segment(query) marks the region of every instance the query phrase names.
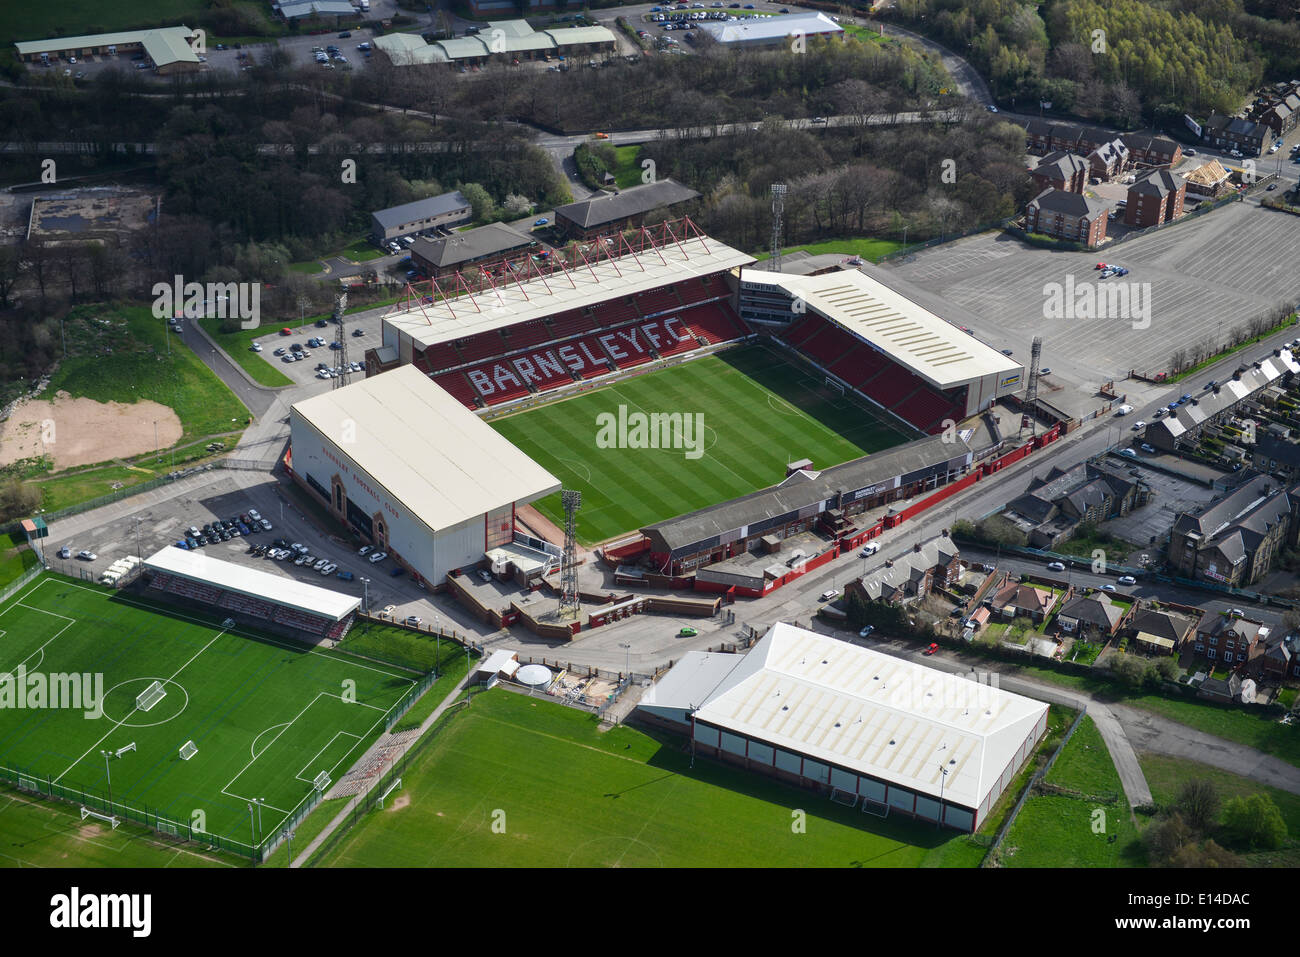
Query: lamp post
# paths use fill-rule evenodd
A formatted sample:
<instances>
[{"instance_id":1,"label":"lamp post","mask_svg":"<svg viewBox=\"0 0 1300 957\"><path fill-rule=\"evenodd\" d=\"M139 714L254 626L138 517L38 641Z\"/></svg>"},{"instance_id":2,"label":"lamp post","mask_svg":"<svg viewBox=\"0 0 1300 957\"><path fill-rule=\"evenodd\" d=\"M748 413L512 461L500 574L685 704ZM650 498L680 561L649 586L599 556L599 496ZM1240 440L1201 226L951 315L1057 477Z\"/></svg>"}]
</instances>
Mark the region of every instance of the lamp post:
<instances>
[{"instance_id":1,"label":"lamp post","mask_svg":"<svg viewBox=\"0 0 1300 957\"><path fill-rule=\"evenodd\" d=\"M631 646L630 643L621 643L618 645L626 651L626 666L625 673L630 683L630 650Z\"/></svg>"},{"instance_id":2,"label":"lamp post","mask_svg":"<svg viewBox=\"0 0 1300 957\"><path fill-rule=\"evenodd\" d=\"M106 775L107 781L108 803L107 812L111 814L112 804L111 779L110 760L116 756L114 751L101 749L101 753L105 758Z\"/></svg>"},{"instance_id":3,"label":"lamp post","mask_svg":"<svg viewBox=\"0 0 1300 957\"><path fill-rule=\"evenodd\" d=\"M253 814L253 805L250 801L247 805L250 815L250 833L251 847L256 846L256 832Z\"/></svg>"},{"instance_id":4,"label":"lamp post","mask_svg":"<svg viewBox=\"0 0 1300 957\"><path fill-rule=\"evenodd\" d=\"M265 798L255 798L251 801L257 808L257 825L259 832L262 828L261 813L261 809L265 802Z\"/></svg>"},{"instance_id":5,"label":"lamp post","mask_svg":"<svg viewBox=\"0 0 1300 957\"><path fill-rule=\"evenodd\" d=\"M941 764L940 766L941 774L941 789L940 796L939 817L936 823L936 830L942 826L943 812L943 790L949 771L947 767Z\"/></svg>"},{"instance_id":6,"label":"lamp post","mask_svg":"<svg viewBox=\"0 0 1300 957\"><path fill-rule=\"evenodd\" d=\"M370 579L363 577L360 580L363 586L363 609L366 614L369 614L368 591L368 584L370 583Z\"/></svg>"}]
</instances>

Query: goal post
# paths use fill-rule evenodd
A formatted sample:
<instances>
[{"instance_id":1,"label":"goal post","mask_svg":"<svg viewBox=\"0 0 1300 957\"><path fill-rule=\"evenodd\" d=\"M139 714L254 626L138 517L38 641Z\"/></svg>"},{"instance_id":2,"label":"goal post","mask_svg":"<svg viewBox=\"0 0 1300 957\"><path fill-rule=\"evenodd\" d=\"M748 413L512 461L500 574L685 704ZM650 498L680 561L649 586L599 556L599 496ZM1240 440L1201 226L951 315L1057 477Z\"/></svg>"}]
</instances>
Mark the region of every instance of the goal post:
<instances>
[{"instance_id":1,"label":"goal post","mask_svg":"<svg viewBox=\"0 0 1300 957\"><path fill-rule=\"evenodd\" d=\"M331 780L328 772L323 771L318 774L313 783L316 790L323 792L329 787Z\"/></svg>"},{"instance_id":2,"label":"goal post","mask_svg":"<svg viewBox=\"0 0 1300 957\"><path fill-rule=\"evenodd\" d=\"M841 396L846 395L846 388L842 383L835 379L829 376L824 378L824 384L827 388Z\"/></svg>"},{"instance_id":3,"label":"goal post","mask_svg":"<svg viewBox=\"0 0 1300 957\"><path fill-rule=\"evenodd\" d=\"M191 739L183 744L179 750L179 755L181 759L187 761L197 753L197 747Z\"/></svg>"},{"instance_id":4,"label":"goal post","mask_svg":"<svg viewBox=\"0 0 1300 957\"><path fill-rule=\"evenodd\" d=\"M855 793L844 790L837 787L832 789L830 796L830 800L834 803L842 805L851 808L856 806L859 796Z\"/></svg>"},{"instance_id":5,"label":"goal post","mask_svg":"<svg viewBox=\"0 0 1300 957\"><path fill-rule=\"evenodd\" d=\"M82 805L81 808L81 819L84 821L88 816L104 822L109 823L114 830L119 826L120 822L118 816L100 813Z\"/></svg>"},{"instance_id":6,"label":"goal post","mask_svg":"<svg viewBox=\"0 0 1300 957\"><path fill-rule=\"evenodd\" d=\"M890 811L890 807L889 803L876 801L863 797L862 800L861 810L864 813L883 818L887 817Z\"/></svg>"},{"instance_id":7,"label":"goal post","mask_svg":"<svg viewBox=\"0 0 1300 957\"><path fill-rule=\"evenodd\" d=\"M154 680L149 686L137 696L136 703L137 710L147 712L166 696L165 688L160 681Z\"/></svg>"}]
</instances>

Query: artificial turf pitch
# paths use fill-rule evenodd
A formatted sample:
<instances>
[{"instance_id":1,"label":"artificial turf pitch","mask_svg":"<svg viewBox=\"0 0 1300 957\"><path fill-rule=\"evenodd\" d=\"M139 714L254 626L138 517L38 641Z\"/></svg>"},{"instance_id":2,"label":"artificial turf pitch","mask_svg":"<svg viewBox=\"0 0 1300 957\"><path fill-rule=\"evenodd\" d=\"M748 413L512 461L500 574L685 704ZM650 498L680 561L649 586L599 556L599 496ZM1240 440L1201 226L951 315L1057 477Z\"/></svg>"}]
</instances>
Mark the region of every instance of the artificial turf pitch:
<instances>
[{"instance_id":1,"label":"artificial turf pitch","mask_svg":"<svg viewBox=\"0 0 1300 957\"><path fill-rule=\"evenodd\" d=\"M492 422L499 432L571 488L583 492L577 537L588 544L599 541L773 485L785 479L787 463L808 457L819 470L900 444L910 438L861 404L827 390L820 379L766 346L750 346L704 357ZM703 455L692 458L686 449L597 447L599 414L617 415L620 404L630 412L701 414L704 428ZM534 504L558 524L564 520L558 492Z\"/></svg>"},{"instance_id":2,"label":"artificial turf pitch","mask_svg":"<svg viewBox=\"0 0 1300 957\"><path fill-rule=\"evenodd\" d=\"M310 863L314 866L457 867L530 867L977 866L984 852L962 835L902 818L878 818L831 802L824 796L789 787L754 773L700 759L693 766L680 738L660 739L626 726L599 733L596 717L547 700L497 689L476 696L467 708L445 717L437 734L402 772L401 786Z\"/></svg>"},{"instance_id":3,"label":"artificial turf pitch","mask_svg":"<svg viewBox=\"0 0 1300 957\"><path fill-rule=\"evenodd\" d=\"M222 629L217 618L165 610L56 576L45 576L0 607L0 675L102 674L103 715L89 718L84 707L0 707L0 761L11 784L20 771L36 789L102 807L111 784L113 803L133 809L132 819L202 826L203 832L249 848L264 842L312 792L321 771L335 782L383 730L387 715L414 686L416 675L337 653ZM166 696L146 712L137 709L136 696L154 680L164 681ZM189 760L180 759L179 748L192 739L199 751ZM135 750L106 760L103 751L116 752L134 741ZM259 818L248 810L252 799L264 799Z\"/></svg>"}]
</instances>

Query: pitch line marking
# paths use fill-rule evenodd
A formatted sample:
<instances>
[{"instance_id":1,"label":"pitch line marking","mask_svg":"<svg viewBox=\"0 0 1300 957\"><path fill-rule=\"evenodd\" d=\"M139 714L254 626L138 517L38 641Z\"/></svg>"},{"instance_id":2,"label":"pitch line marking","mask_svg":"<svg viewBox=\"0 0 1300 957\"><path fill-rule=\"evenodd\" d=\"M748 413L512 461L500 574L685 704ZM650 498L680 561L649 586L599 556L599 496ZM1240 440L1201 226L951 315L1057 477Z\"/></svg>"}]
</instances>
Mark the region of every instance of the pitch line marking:
<instances>
[{"instance_id":1,"label":"pitch line marking","mask_svg":"<svg viewBox=\"0 0 1300 957\"><path fill-rule=\"evenodd\" d=\"M320 755L329 748L338 737L343 736L351 737L357 741L362 741L361 737L355 734L345 731L336 731L329 741L311 757L295 777L298 780L308 783L314 783L315 776L308 778L302 777L302 771L306 769L313 764Z\"/></svg>"},{"instance_id":2,"label":"pitch line marking","mask_svg":"<svg viewBox=\"0 0 1300 957\"><path fill-rule=\"evenodd\" d=\"M397 673L384 671L355 661L350 657L342 657L326 653L314 648L305 648L301 645L291 645L273 639L231 629L229 634L254 640L285 649L318 656L380 674L387 678L395 678L406 680L413 686L417 681ZM162 611L152 606L125 598L117 597L118 602L158 614L171 616L209 628L213 627L211 623L170 610ZM89 589L72 582L62 582L62 584L99 594L95 589ZM38 584L45 584L56 580L46 579Z\"/></svg>"}]
</instances>

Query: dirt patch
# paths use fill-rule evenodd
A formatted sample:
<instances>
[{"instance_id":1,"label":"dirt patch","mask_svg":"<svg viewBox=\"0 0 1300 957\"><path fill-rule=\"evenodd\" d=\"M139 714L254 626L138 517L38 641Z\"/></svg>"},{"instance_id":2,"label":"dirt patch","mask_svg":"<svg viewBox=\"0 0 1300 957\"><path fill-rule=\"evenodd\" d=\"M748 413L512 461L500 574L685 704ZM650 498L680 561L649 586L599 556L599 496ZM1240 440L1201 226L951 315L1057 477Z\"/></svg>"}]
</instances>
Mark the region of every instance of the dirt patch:
<instances>
[{"instance_id":1,"label":"dirt patch","mask_svg":"<svg viewBox=\"0 0 1300 957\"><path fill-rule=\"evenodd\" d=\"M144 454L158 448L165 449L179 441L183 434L181 422L173 409L152 401L144 400L129 404L113 402L103 403L85 398L74 398L62 390L51 400L32 400L21 403L0 427L0 467L25 458L51 455L56 470Z\"/></svg>"},{"instance_id":2,"label":"dirt patch","mask_svg":"<svg viewBox=\"0 0 1300 957\"><path fill-rule=\"evenodd\" d=\"M83 840L90 840L99 837L103 831L98 824L88 824L79 827L78 832L79 838Z\"/></svg>"},{"instance_id":3,"label":"dirt patch","mask_svg":"<svg viewBox=\"0 0 1300 957\"><path fill-rule=\"evenodd\" d=\"M402 794L396 797L386 808L387 811L396 812L409 806L411 802L409 795Z\"/></svg>"}]
</instances>

